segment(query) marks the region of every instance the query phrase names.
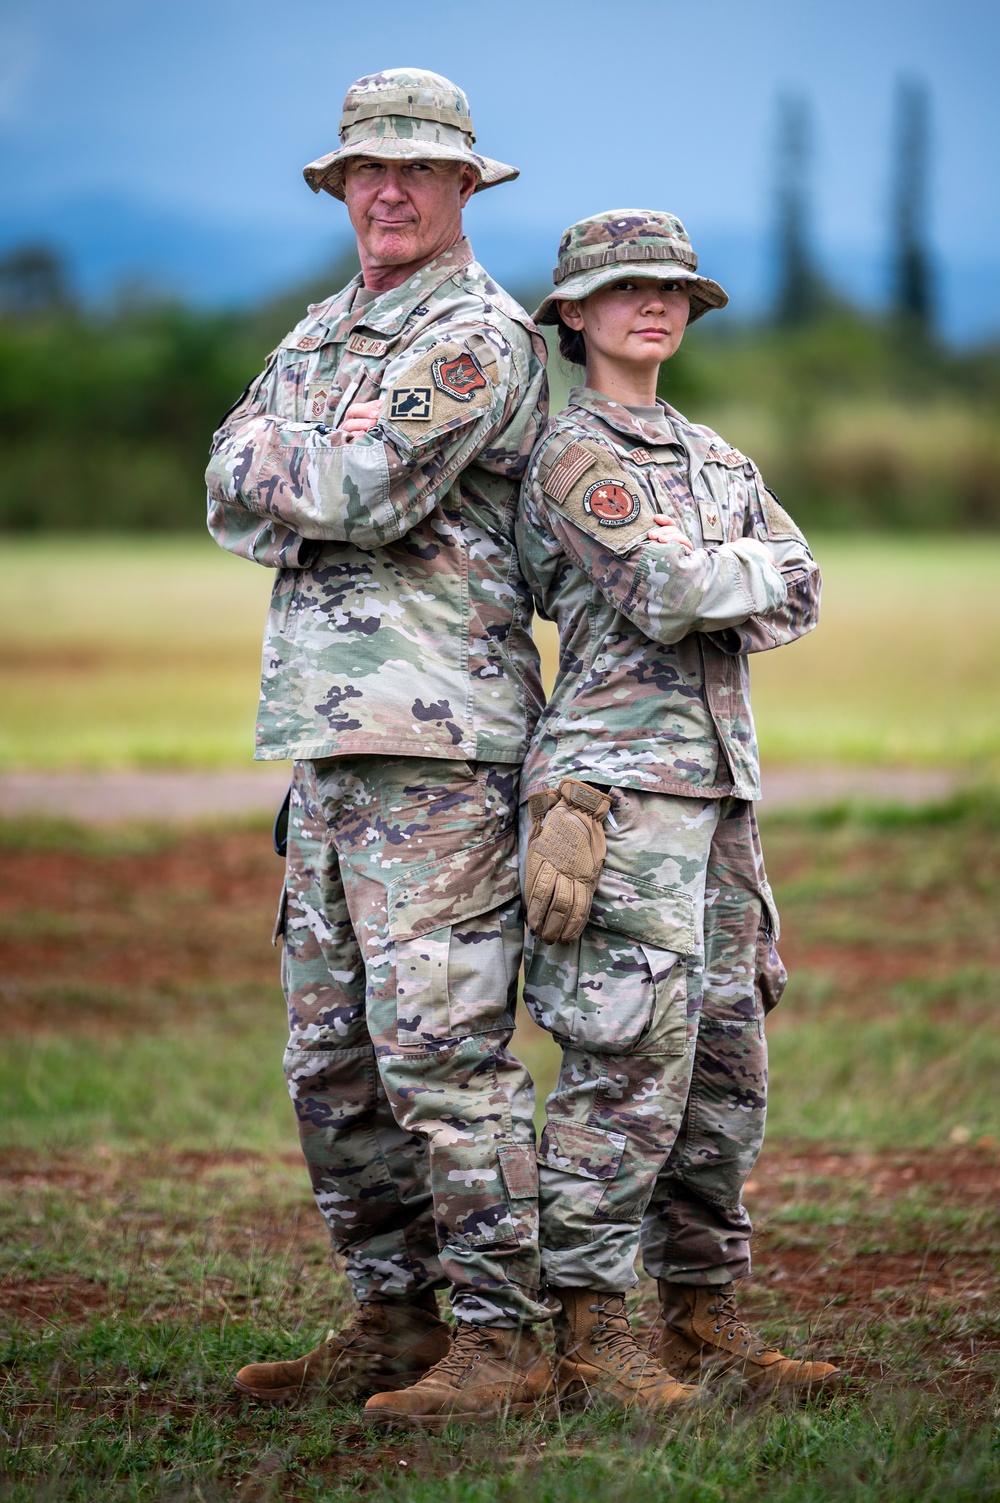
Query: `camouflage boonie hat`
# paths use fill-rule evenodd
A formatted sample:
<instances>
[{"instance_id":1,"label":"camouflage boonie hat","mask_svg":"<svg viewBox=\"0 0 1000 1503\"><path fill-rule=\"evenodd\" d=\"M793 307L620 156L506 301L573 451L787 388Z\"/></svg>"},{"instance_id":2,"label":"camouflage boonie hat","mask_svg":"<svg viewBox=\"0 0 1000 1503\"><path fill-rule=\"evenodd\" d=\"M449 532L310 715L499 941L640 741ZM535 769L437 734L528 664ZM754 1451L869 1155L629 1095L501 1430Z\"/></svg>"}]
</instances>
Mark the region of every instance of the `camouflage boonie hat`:
<instances>
[{"instance_id":1,"label":"camouflage boonie hat","mask_svg":"<svg viewBox=\"0 0 1000 1503\"><path fill-rule=\"evenodd\" d=\"M339 132L342 146L305 166L302 174L315 193L323 190L344 201L343 173L346 160L365 157L417 160L449 159L469 163L479 175L476 191L516 178L520 170L480 155L471 150L475 140L466 93L445 78L430 71L406 68L389 70L355 80L345 98Z\"/></svg>"},{"instance_id":2,"label":"camouflage boonie hat","mask_svg":"<svg viewBox=\"0 0 1000 1503\"><path fill-rule=\"evenodd\" d=\"M545 298L533 316L538 324L558 324L558 300L581 301L599 288L620 280L625 276L661 280L678 280L690 284L690 323L712 309L725 307L729 298L719 284L697 273L698 260L682 223L672 215L658 211L623 209L598 214L572 225L561 235L558 263L552 275L557 289Z\"/></svg>"}]
</instances>

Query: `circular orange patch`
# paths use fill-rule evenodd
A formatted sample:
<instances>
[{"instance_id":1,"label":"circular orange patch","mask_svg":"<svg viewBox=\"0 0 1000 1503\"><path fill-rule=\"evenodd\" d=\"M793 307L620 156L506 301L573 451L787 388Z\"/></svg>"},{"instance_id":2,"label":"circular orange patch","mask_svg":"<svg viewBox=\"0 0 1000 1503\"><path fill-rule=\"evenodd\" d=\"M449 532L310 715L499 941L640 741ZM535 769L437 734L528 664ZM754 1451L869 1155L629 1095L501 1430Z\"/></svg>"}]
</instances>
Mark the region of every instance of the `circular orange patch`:
<instances>
[{"instance_id":1,"label":"circular orange patch","mask_svg":"<svg viewBox=\"0 0 1000 1503\"><path fill-rule=\"evenodd\" d=\"M591 486L584 495L583 502L584 510L595 517L600 525L613 527L627 525L638 517L640 510L640 500L619 483L611 481L604 481Z\"/></svg>"}]
</instances>

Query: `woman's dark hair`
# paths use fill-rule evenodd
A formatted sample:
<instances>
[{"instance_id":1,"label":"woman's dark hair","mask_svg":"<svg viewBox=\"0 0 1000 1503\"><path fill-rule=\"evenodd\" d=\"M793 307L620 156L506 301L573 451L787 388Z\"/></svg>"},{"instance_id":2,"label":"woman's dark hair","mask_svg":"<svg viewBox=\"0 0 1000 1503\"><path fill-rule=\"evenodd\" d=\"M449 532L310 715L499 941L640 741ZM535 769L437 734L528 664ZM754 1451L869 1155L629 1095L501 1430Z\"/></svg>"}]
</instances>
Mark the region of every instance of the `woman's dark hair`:
<instances>
[{"instance_id":1,"label":"woman's dark hair","mask_svg":"<svg viewBox=\"0 0 1000 1503\"><path fill-rule=\"evenodd\" d=\"M582 367L586 367L586 348L585 339L582 331L572 329L558 316L558 338L559 350L562 358L571 364Z\"/></svg>"}]
</instances>

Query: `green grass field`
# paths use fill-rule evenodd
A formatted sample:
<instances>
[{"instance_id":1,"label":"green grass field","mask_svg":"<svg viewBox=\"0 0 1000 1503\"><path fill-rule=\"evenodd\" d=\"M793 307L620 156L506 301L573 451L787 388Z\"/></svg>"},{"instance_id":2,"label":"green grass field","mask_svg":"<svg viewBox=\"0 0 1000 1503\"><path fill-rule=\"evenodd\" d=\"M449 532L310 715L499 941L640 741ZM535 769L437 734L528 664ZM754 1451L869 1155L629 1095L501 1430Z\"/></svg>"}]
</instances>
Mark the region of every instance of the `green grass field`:
<instances>
[{"instance_id":1,"label":"green grass field","mask_svg":"<svg viewBox=\"0 0 1000 1503\"><path fill-rule=\"evenodd\" d=\"M6 648L0 673L5 712L0 723L0 768L244 765L252 755L261 635L269 588L268 572L224 554L207 539L87 539L6 539L0 559L0 624ZM763 755L770 765L874 764L955 767L975 780L994 779L1000 767L1000 588L1000 538L821 537L815 547L825 573L823 624L811 638L754 661L754 698ZM551 664L551 635L542 623L543 650Z\"/></svg>"},{"instance_id":2,"label":"green grass field","mask_svg":"<svg viewBox=\"0 0 1000 1503\"><path fill-rule=\"evenodd\" d=\"M593 1414L531 1420L439 1437L370 1437L353 1406L266 1412L239 1405L229 1388L233 1370L247 1360L295 1355L314 1343L347 1304L306 1186L280 1072L283 1011L268 934L280 871L262 828L87 832L34 821L0 826L0 1019L5 1035L0 1132L0 1497L13 1503L220 1503L368 1499L444 1503L623 1503L637 1497L693 1503L975 1503L1000 1496L1000 1308L995 1248L1000 1234L1000 1107L995 1019L1000 993L1000 808L986 794L934 810L771 817L763 831L793 980L769 1024L772 1110L767 1148L746 1190L758 1232L749 1310L788 1349L838 1359L851 1374L846 1389L824 1407L739 1406L722 1394L693 1420L630 1420ZM523 1023L516 1039L544 1091L554 1068L552 1045ZM643 1279L634 1299L639 1328L649 1329L653 1291Z\"/></svg>"},{"instance_id":3,"label":"green grass field","mask_svg":"<svg viewBox=\"0 0 1000 1503\"><path fill-rule=\"evenodd\" d=\"M533 1420L433 1438L371 1438L351 1406L268 1413L237 1404L230 1376L243 1361L298 1355L335 1323L348 1298L307 1190L279 1065L285 1028L275 952L267 944L281 872L264 826L87 830L32 818L0 826L0 1498L5 1503L336 1503L361 1497L411 1503L667 1503L975 1503L1000 1497L1000 1272L1000 1052L995 1023L1000 995L1000 806L992 789L1000 763L996 670L1000 640L999 541L848 539L817 543L826 578L824 626L812 639L754 662L755 702L765 759L789 764L918 765L956 769L974 790L937 809L852 811L764 818L764 840L792 982L768 1025L771 1068L768 1144L746 1192L758 1232L749 1310L788 1349L841 1361L849 1384L825 1407L738 1406L722 1394L693 1419L648 1422L595 1415ZM7 541L0 562L0 618L5 636L0 768L238 765L248 762L268 575L197 540ZM522 1019L515 1041L545 1095L558 1060L552 1041ZM634 1297L639 1328L649 1329L653 1295L644 1279Z\"/></svg>"}]
</instances>

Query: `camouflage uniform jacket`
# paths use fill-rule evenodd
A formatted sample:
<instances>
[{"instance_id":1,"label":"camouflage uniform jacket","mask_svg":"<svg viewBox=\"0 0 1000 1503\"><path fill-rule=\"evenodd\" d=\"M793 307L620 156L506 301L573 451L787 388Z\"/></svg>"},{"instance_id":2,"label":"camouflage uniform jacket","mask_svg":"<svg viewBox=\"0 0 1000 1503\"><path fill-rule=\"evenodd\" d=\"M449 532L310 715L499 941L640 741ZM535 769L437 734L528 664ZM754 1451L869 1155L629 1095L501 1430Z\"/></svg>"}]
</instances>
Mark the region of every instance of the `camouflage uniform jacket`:
<instances>
[{"instance_id":1,"label":"camouflage uniform jacket","mask_svg":"<svg viewBox=\"0 0 1000 1503\"><path fill-rule=\"evenodd\" d=\"M522 798L569 775L600 784L699 797L760 798L758 755L750 702L747 654L790 642L816 626L821 577L803 537L765 485L754 465L707 428L692 424L664 403L661 422L649 423L591 389L573 389L568 407L546 425L523 485L517 532L520 561L541 613L559 624L560 670L522 771ZM655 512L669 514L694 545L662 544L646 539Z\"/></svg>"},{"instance_id":2,"label":"camouflage uniform jacket","mask_svg":"<svg viewBox=\"0 0 1000 1503\"><path fill-rule=\"evenodd\" d=\"M277 570L266 631L256 755L264 760L372 753L520 762L543 699L530 635L531 599L518 568L513 536L518 486L547 408L543 342L526 314L486 275L465 239L394 289L379 295L364 289L360 277L310 313L284 340L215 436L209 471L209 530L224 548ZM350 403L383 397L378 425L348 445L336 429Z\"/></svg>"}]
</instances>

